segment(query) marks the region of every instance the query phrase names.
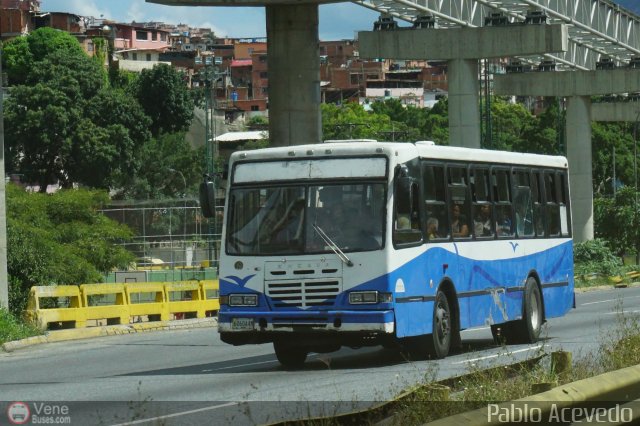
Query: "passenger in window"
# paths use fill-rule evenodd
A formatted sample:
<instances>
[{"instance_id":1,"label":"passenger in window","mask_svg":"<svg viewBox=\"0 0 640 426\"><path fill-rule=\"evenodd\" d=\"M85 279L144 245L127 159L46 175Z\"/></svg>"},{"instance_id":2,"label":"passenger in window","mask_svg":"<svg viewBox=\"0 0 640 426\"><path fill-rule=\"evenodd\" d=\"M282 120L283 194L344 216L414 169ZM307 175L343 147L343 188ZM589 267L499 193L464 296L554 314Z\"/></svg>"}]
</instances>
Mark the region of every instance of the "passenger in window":
<instances>
[{"instance_id":1,"label":"passenger in window","mask_svg":"<svg viewBox=\"0 0 640 426\"><path fill-rule=\"evenodd\" d=\"M489 236L493 235L492 229L491 216L491 208L488 204L484 204L480 206L479 213L474 222L474 235L477 237Z\"/></svg>"},{"instance_id":2,"label":"passenger in window","mask_svg":"<svg viewBox=\"0 0 640 426\"><path fill-rule=\"evenodd\" d=\"M453 237L456 238L461 237L465 237L469 236L469 229L466 218L465 216L461 215L461 206L458 204L454 204L452 207L452 220L451 224Z\"/></svg>"},{"instance_id":3,"label":"passenger in window","mask_svg":"<svg viewBox=\"0 0 640 426\"><path fill-rule=\"evenodd\" d=\"M438 219L434 217L430 217L427 221L427 236L428 240L439 238L438 229L439 224Z\"/></svg>"},{"instance_id":4,"label":"passenger in window","mask_svg":"<svg viewBox=\"0 0 640 426\"><path fill-rule=\"evenodd\" d=\"M404 230L411 229L411 220L409 215L407 214L398 214L397 220L397 224L396 228L399 230Z\"/></svg>"},{"instance_id":5,"label":"passenger in window","mask_svg":"<svg viewBox=\"0 0 640 426\"><path fill-rule=\"evenodd\" d=\"M508 214L503 214L497 218L496 227L496 231L498 236L507 236L512 235L512 224L511 219Z\"/></svg>"}]
</instances>

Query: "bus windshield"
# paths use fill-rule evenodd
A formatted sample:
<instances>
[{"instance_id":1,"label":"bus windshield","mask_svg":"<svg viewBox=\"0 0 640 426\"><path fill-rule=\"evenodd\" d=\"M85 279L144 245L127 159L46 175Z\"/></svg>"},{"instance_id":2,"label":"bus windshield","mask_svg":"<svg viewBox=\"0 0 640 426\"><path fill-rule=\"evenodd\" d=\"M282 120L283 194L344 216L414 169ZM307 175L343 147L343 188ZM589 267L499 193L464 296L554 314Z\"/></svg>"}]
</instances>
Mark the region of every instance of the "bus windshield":
<instances>
[{"instance_id":1,"label":"bus windshield","mask_svg":"<svg viewBox=\"0 0 640 426\"><path fill-rule=\"evenodd\" d=\"M226 254L259 255L320 253L333 252L333 246L345 252L380 250L385 245L383 236L386 193L386 184L370 182L342 184L239 188L230 191L226 246Z\"/></svg>"}]
</instances>

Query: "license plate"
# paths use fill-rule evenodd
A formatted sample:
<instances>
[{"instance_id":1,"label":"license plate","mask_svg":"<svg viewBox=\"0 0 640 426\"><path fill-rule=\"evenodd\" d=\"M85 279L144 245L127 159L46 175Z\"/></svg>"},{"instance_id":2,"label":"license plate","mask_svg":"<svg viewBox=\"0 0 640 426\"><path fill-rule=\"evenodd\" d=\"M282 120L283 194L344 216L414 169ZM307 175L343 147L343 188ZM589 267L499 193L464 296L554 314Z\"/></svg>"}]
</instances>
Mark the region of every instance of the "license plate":
<instances>
[{"instance_id":1,"label":"license plate","mask_svg":"<svg viewBox=\"0 0 640 426\"><path fill-rule=\"evenodd\" d=\"M253 330L254 328L254 320L251 318L232 318L231 324L231 328L234 330Z\"/></svg>"}]
</instances>

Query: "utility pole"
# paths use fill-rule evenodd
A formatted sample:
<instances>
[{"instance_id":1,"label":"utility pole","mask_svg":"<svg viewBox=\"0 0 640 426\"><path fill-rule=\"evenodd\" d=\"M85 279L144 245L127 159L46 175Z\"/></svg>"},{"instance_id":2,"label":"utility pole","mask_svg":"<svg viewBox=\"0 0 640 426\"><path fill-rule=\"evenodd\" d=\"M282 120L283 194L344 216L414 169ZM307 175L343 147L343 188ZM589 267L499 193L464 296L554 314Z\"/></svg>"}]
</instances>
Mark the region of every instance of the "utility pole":
<instances>
[{"instance_id":1,"label":"utility pole","mask_svg":"<svg viewBox=\"0 0 640 426\"><path fill-rule=\"evenodd\" d=\"M5 174L4 151L4 128L3 99L4 85L2 67L2 56L3 50L1 42L0 45L0 308L9 308L8 291L7 254L7 238L6 215L6 191Z\"/></svg>"}]
</instances>

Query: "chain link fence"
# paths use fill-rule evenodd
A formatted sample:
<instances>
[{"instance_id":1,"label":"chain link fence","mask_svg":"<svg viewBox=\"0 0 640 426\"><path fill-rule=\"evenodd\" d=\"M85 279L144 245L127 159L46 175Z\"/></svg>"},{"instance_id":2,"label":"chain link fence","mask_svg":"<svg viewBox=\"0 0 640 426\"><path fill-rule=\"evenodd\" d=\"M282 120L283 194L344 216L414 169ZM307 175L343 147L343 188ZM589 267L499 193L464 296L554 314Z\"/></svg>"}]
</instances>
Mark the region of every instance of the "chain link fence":
<instances>
[{"instance_id":1,"label":"chain link fence","mask_svg":"<svg viewBox=\"0 0 640 426\"><path fill-rule=\"evenodd\" d=\"M121 245L136 256L136 269L151 271L168 281L186 279L193 279L193 271L206 269L217 270L220 246L223 206L218 207L216 217L208 219L203 217L197 200L187 198L182 199L118 202L101 211L105 216L127 226L133 231L134 237Z\"/></svg>"}]
</instances>

